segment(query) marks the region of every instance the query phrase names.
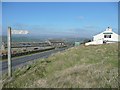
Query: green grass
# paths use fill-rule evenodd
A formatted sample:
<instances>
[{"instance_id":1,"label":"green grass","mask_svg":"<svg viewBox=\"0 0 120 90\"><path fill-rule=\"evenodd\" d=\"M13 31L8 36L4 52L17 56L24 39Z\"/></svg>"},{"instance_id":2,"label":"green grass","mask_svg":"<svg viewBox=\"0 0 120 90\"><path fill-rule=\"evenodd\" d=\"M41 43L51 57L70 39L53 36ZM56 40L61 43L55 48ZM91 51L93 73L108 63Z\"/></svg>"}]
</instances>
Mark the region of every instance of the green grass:
<instances>
[{"instance_id":1,"label":"green grass","mask_svg":"<svg viewBox=\"0 0 120 90\"><path fill-rule=\"evenodd\" d=\"M26 88L34 88L32 87L39 88L64 88L117 88L118 86L118 44L105 44L107 45L91 46L83 46L83 45L76 47L71 48L63 52L59 52L50 56L49 58L37 60L37 61L21 68L19 68L14 72L13 73L13 79L10 81L5 81L4 87L8 87L6 88L12 87L21 88L19 87Z\"/></svg>"}]
</instances>

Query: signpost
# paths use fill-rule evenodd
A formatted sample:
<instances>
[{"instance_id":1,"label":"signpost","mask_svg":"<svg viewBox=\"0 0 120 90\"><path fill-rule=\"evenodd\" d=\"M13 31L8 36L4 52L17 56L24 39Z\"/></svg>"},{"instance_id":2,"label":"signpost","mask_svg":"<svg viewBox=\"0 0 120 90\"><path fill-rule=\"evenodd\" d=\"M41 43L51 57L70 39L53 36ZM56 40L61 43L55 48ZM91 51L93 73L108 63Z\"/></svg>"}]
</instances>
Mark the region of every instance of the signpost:
<instances>
[{"instance_id":1,"label":"signpost","mask_svg":"<svg viewBox=\"0 0 120 90\"><path fill-rule=\"evenodd\" d=\"M26 30L11 30L11 27L8 27L8 76L11 77L12 77L12 69L11 56L11 35L14 34L26 34L30 33Z\"/></svg>"},{"instance_id":2,"label":"signpost","mask_svg":"<svg viewBox=\"0 0 120 90\"><path fill-rule=\"evenodd\" d=\"M11 62L11 27L8 27L8 76L11 77L12 75L12 70L11 67L12 69Z\"/></svg>"}]
</instances>

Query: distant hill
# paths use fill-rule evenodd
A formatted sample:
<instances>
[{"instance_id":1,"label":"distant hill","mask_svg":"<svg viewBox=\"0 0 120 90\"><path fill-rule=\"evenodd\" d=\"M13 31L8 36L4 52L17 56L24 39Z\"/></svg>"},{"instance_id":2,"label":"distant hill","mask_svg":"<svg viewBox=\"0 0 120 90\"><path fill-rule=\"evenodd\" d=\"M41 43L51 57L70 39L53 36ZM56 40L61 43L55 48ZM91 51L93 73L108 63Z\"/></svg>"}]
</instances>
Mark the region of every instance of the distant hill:
<instances>
[{"instance_id":1,"label":"distant hill","mask_svg":"<svg viewBox=\"0 0 120 90\"><path fill-rule=\"evenodd\" d=\"M45 40L52 39L59 39L63 40L68 43L74 44L74 42L79 41L77 42L82 42L86 39L90 39L88 38L72 38L68 37L70 38L66 37L61 37L57 38L53 37L52 38L50 37L36 36L38 37L32 36L12 36L12 42L44 42ZM1 36L3 37L0 36L0 40L2 37L2 40L3 42L7 42L7 36Z\"/></svg>"},{"instance_id":2,"label":"distant hill","mask_svg":"<svg viewBox=\"0 0 120 90\"><path fill-rule=\"evenodd\" d=\"M43 39L39 39L32 37L26 37L28 36L24 37L26 36L19 37L21 36L13 36L12 38L12 42L38 42L45 41ZM7 42L7 36L2 36L2 40L3 42ZM1 38L1 37L0 36L0 38Z\"/></svg>"},{"instance_id":3,"label":"distant hill","mask_svg":"<svg viewBox=\"0 0 120 90\"><path fill-rule=\"evenodd\" d=\"M74 44L76 42L80 42L81 43L85 41L83 40L91 40L91 38L65 38L64 40L68 43Z\"/></svg>"}]
</instances>

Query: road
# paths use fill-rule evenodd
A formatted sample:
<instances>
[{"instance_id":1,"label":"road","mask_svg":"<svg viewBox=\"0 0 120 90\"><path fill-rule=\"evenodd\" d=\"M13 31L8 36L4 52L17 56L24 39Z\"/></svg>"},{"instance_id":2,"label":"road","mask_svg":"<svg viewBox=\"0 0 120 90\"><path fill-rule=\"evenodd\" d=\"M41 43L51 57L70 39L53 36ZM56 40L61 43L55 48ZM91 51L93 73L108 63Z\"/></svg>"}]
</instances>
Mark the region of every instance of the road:
<instances>
[{"instance_id":1,"label":"road","mask_svg":"<svg viewBox=\"0 0 120 90\"><path fill-rule=\"evenodd\" d=\"M12 68L13 70L22 65L22 66L27 64L27 62L36 60L40 58L46 58L50 56L52 54L57 52L62 51L68 48L58 48L60 49L56 49L47 51L34 54L21 57L15 58L12 59ZM3 64L0 66L1 67L2 65L2 69L0 71L4 72L7 71L8 67L7 61L4 61L0 62L1 63Z\"/></svg>"}]
</instances>

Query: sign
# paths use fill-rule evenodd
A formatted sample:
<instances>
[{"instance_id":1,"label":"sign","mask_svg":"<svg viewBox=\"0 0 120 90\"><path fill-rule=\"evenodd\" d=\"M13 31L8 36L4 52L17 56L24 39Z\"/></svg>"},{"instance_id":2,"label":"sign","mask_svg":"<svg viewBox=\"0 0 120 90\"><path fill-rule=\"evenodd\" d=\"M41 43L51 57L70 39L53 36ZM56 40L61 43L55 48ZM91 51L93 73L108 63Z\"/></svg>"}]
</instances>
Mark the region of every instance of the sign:
<instances>
[{"instance_id":1,"label":"sign","mask_svg":"<svg viewBox=\"0 0 120 90\"><path fill-rule=\"evenodd\" d=\"M79 46L80 44L80 42L75 42L75 46Z\"/></svg>"},{"instance_id":2,"label":"sign","mask_svg":"<svg viewBox=\"0 0 120 90\"><path fill-rule=\"evenodd\" d=\"M27 34L30 33L26 30L11 30L11 34Z\"/></svg>"}]
</instances>

